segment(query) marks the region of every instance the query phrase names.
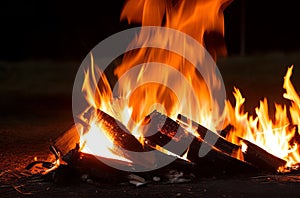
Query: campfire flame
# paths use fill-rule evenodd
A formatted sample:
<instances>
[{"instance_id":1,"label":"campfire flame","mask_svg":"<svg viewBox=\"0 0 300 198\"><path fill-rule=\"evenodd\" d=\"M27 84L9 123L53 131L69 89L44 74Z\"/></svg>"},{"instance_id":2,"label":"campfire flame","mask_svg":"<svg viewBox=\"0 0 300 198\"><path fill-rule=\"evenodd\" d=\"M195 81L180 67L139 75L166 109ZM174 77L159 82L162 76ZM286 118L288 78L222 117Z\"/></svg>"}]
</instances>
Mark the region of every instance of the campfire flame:
<instances>
[{"instance_id":1,"label":"campfire flame","mask_svg":"<svg viewBox=\"0 0 300 198\"><path fill-rule=\"evenodd\" d=\"M111 138L105 131L101 126L101 120L99 123L97 120L93 120L87 133L84 134L80 139L81 151L85 153L92 153L93 155L100 156L112 159L123 161L131 162L131 161L124 157L118 154L114 148L114 144L112 139Z\"/></svg>"},{"instance_id":2,"label":"campfire flame","mask_svg":"<svg viewBox=\"0 0 300 198\"><path fill-rule=\"evenodd\" d=\"M235 126L227 135L227 140L241 146L243 153L248 151L242 139L250 141L274 155L287 161L286 167L290 167L300 161L299 146L293 139L298 132L295 126L300 127L300 99L290 80L293 66L289 68L285 77L283 87L286 91L283 97L291 101L291 106L275 104L276 111L274 121L269 117L267 98L260 102L259 107L255 108L256 116L249 116L247 112L243 111L244 98L236 87L233 94L236 101L234 108L229 101L225 101L225 109L221 109L212 98L205 82L192 64L177 54L162 49L150 48L142 48L125 53L121 64L116 67L114 71L122 88L118 90L118 97L114 97L110 83L105 74L96 67L92 53L90 69L86 71L82 89L89 106L79 117L87 123L88 127L81 131L80 146L81 151L104 157L126 161L130 161L120 154L116 152L113 140L101 126L101 122L97 118L97 110L101 110L120 121L143 145L143 119L155 109L175 120L178 114L182 114L213 131L217 131L224 127L223 118L226 118L226 123ZM208 49L214 59L217 55L226 55L226 47L221 44L211 46L209 39L211 35L224 36L224 22L223 11L231 1L226 0L196 1L127 0L121 15L122 20L127 19L129 23L139 23L143 26L162 26L172 28L183 32L191 36ZM190 98L191 93L180 79L176 79L171 75L173 70L161 67L151 67L150 62L158 62L170 66L181 73L192 87L196 98ZM176 89L176 93L164 85L152 82L144 83L152 76L159 76L161 82L174 82ZM141 65L138 75L134 78L122 77L125 73L137 65ZM169 40L162 35L154 35L154 42L164 42L166 46L177 38ZM148 33L142 30L134 42L140 42L149 37ZM220 82L212 75L213 89L220 89ZM198 60L204 59L194 51L193 59ZM187 52L192 48L185 42ZM133 84L142 84L137 89ZM100 76L100 82L95 80ZM202 108L195 108L197 106Z\"/></svg>"},{"instance_id":3,"label":"campfire flame","mask_svg":"<svg viewBox=\"0 0 300 198\"><path fill-rule=\"evenodd\" d=\"M99 109L117 119L132 132L133 135L143 143L143 129L142 124L145 117L155 109L175 120L179 113L183 114L212 130L215 131L220 127L222 119L222 110L215 108L218 104L213 100L206 84L199 73L192 64L183 57L177 54L162 49L150 48L142 48L125 54L121 64L117 66L114 72L122 89L118 90L118 98L113 97L112 89L104 73L95 66L93 56L91 55L91 68L86 72L82 90L90 107L79 117L90 125L95 126L96 114L96 110ZM121 19L127 18L129 22L141 22L143 26L152 25L163 26L179 30L191 36L203 45L206 45L204 37L209 32L214 32L223 35L224 33L223 10L229 1L225 0L205 1L180 1L173 3L166 1L140 1L132 0L126 2L121 15ZM151 36L151 42L164 42L165 47L170 42L176 43L176 38L171 38L158 34L154 36L142 29L135 42L143 42ZM141 65L141 69L134 79L132 75L128 78L124 77L124 73L137 65ZM193 53L192 58L198 62L203 62L204 57L188 49L193 49L189 43L184 43L187 52ZM82 136L81 147L86 148L89 143L88 134L91 132L83 131ZM163 84L148 81L157 75L157 81L162 82L173 83L174 91ZM226 50L225 46L217 46L212 53L226 54ZM216 77L212 75L212 84L214 89L220 89L220 83ZM172 74L177 70L185 79L178 79L178 76ZM161 66L156 65L152 67L147 63L158 62ZM97 147L103 147L112 149L111 146L100 145ZM158 13L153 15L152 7ZM141 84L137 89L133 86L137 84ZM96 82L96 77L100 77L100 81ZM86 116L86 111L90 114L88 118ZM97 153L102 156L105 153ZM170 66L165 68L164 64ZM186 79L189 83L184 83ZM92 91L96 89L96 94Z\"/></svg>"},{"instance_id":4,"label":"campfire flame","mask_svg":"<svg viewBox=\"0 0 300 198\"><path fill-rule=\"evenodd\" d=\"M214 107L219 105L212 99L207 86L202 77L192 64L183 57L177 54L162 49L152 48L141 48L138 50L125 54L122 63L114 71L119 80L123 76L125 72L142 63L142 67L136 79L131 76L120 83L128 85L119 93L122 98L126 98L130 95L128 106L132 109L131 117L137 124L154 109L160 108L166 115L175 120L178 114L180 113L203 125L212 130L216 130L220 125L223 118L220 109ZM121 20L126 20L130 23L138 23L144 26L161 26L178 30L191 36L208 49L213 57L226 54L226 47L222 43L214 46L205 40L207 34L220 35L223 39L224 31L224 20L223 11L231 1L227 0L197 1L188 1L184 0L180 1L142 0L127 0L124 6L121 15ZM158 34L153 36L148 32L142 29L138 37L134 42L144 42L151 36L151 42L163 43L167 47L169 42L176 43L176 38L171 38L167 35ZM157 62L171 66L182 74L188 81L188 85L192 85L192 90L187 87L177 76L173 76L170 69L164 68L150 67L147 63ZM175 92L167 87L160 84L152 83L147 83L135 90L133 85L154 77L159 71L160 82L170 82L176 86ZM204 57L192 51L193 47L187 41L184 45L187 53L193 53L192 58L198 62L202 62ZM220 82L216 76L211 76L212 86L213 89L220 89ZM135 101L139 97L139 103ZM195 94L196 98L190 97ZM132 126L128 128L132 131ZM214 39L219 37L215 35ZM201 107L198 110L197 106Z\"/></svg>"},{"instance_id":5,"label":"campfire flame","mask_svg":"<svg viewBox=\"0 0 300 198\"><path fill-rule=\"evenodd\" d=\"M291 106L289 107L275 103L275 118L272 120L269 114L268 109L269 104L266 98L262 101L260 101L259 107L255 108L256 116L249 116L248 113L243 111L243 105L245 101L239 89L235 88L234 92L235 102L236 102L234 108L228 100L226 103L226 111L228 122L234 126L234 128L227 136L228 140L236 144L242 144L241 138L249 141L255 144L276 156L287 161L286 167L290 167L295 164L297 164L300 160L299 146L297 142L293 141L293 138L298 135L297 127L299 128L300 107L299 105L300 99L291 82L290 79L292 72L293 66L288 68L284 81L283 87L286 92L283 97L291 101ZM244 144L243 152L247 152L247 149ZM291 117L291 120L288 118Z\"/></svg>"},{"instance_id":6,"label":"campfire flame","mask_svg":"<svg viewBox=\"0 0 300 198\"><path fill-rule=\"evenodd\" d=\"M135 23L142 24L142 26L163 26L181 31L191 36L208 49L213 57L220 55L224 55L227 53L225 43L221 42L212 44L207 42L205 39L209 35L216 35L212 37L215 39L223 38L224 32L224 18L223 11L233 0L182 0L178 1L158 0L127 0L127 1L123 8L121 15L121 20L127 19L128 23Z\"/></svg>"}]
</instances>

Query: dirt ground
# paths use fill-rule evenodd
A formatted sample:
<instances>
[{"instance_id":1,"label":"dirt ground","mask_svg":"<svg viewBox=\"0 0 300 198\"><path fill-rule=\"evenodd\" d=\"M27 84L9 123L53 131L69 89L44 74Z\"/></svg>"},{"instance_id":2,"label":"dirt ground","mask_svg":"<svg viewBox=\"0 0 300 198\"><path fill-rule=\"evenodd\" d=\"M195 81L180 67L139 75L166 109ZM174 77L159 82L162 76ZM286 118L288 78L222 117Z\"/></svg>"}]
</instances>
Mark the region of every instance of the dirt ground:
<instances>
[{"instance_id":1,"label":"dirt ground","mask_svg":"<svg viewBox=\"0 0 300 198\"><path fill-rule=\"evenodd\" d=\"M11 184L9 178L18 178L18 173L36 157L40 160L47 160L50 142L71 126L73 122L71 103L71 97L73 81L80 62L74 61L57 62L47 60L31 61L20 62L0 62L0 158L0 197L21 197L25 196L42 197L134 197L269 197L300 197L300 176L295 175L287 177L271 176L264 177L242 178L229 177L225 178L204 178L194 182L178 184L151 184L141 187L136 187L127 183L123 184L94 184L80 183L69 185L58 185L32 178L25 181L23 176L17 183ZM229 99L232 100L233 85L239 88L246 99L246 110L253 112L254 107L262 97L268 97L271 103L275 102L288 103L282 97L283 91L282 87L283 79L288 66L295 64L292 80L297 90L300 90L300 52L289 54L279 53L265 54L248 57L231 57L221 59L217 62L225 83Z\"/></svg>"}]
</instances>

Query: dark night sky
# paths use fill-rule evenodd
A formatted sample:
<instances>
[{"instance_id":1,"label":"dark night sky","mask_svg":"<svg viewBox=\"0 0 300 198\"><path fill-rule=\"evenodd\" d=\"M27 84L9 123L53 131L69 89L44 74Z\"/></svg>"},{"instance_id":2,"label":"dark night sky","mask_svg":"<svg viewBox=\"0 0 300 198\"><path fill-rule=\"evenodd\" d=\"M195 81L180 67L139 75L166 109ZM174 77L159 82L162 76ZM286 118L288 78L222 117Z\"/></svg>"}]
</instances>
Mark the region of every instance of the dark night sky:
<instances>
[{"instance_id":1,"label":"dark night sky","mask_svg":"<svg viewBox=\"0 0 300 198\"><path fill-rule=\"evenodd\" d=\"M119 17L124 1L91 1L89 0L77 2L57 1L51 1L47 0L43 1L33 0L27 1L7 0L0 3L0 22L1 26L0 41L1 45L0 50L0 59L20 60L34 58L48 58L53 59L70 58L80 60L99 42L112 34L129 27L125 22L121 23ZM299 21L297 2L291 0L279 1L245 0L246 6L246 18L245 22L246 34L246 53L249 54L257 52L278 51L282 51L287 52L295 50L300 50L300 45L299 38L300 32L298 27ZM225 39L229 54L238 54L240 49L241 11L241 0L234 0L225 11Z\"/></svg>"}]
</instances>

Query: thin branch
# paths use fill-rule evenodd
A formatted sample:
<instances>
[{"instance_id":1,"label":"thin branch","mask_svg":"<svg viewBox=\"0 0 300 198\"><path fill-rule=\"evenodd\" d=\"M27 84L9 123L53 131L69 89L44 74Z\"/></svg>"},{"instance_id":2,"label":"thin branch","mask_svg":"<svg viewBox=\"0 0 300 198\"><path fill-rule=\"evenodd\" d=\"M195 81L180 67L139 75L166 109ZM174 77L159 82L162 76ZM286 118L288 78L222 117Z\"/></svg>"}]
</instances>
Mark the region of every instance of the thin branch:
<instances>
[{"instance_id":1,"label":"thin branch","mask_svg":"<svg viewBox=\"0 0 300 198\"><path fill-rule=\"evenodd\" d=\"M18 188L22 187L22 185L20 186L15 186L11 184L11 187L19 193L23 195L32 195L32 193L30 192L23 192Z\"/></svg>"}]
</instances>

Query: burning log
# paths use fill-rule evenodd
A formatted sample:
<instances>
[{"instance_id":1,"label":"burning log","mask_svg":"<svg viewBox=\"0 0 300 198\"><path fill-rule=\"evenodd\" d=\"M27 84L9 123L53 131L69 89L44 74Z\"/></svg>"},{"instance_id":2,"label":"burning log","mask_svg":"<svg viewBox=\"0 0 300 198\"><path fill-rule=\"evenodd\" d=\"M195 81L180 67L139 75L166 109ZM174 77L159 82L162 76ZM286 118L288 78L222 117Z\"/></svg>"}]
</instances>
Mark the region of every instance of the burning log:
<instances>
[{"instance_id":1,"label":"burning log","mask_svg":"<svg viewBox=\"0 0 300 198\"><path fill-rule=\"evenodd\" d=\"M157 148L150 147L147 145L142 145L134 136L129 133L128 129L117 120L109 115L99 110L98 115L98 119L101 124L102 129L113 139L116 148L114 148L116 153L129 161L125 161L99 156L82 152L81 152L78 144L80 140L78 129L81 130L83 126L81 125L74 125L55 141L54 147L59 150L63 157L62 159L70 166L80 172L86 171L90 174L97 177L102 178L107 177L102 172L107 172L113 175L115 172L114 168L106 167L109 164L115 164L119 167L123 166L124 170L128 168L134 172L135 169L149 167L155 167L155 158L159 156L160 159L168 160L173 162L171 166L167 165L171 169L177 168L183 170L189 169L190 171L193 163L180 159L175 156L157 150L157 152L143 157L143 155L127 155L126 151L134 150L136 152L147 152ZM103 163L99 161L105 161L108 163ZM185 166L181 165L184 161ZM121 146L121 149L117 148ZM179 161L183 162L178 163Z\"/></svg>"},{"instance_id":2,"label":"burning log","mask_svg":"<svg viewBox=\"0 0 300 198\"><path fill-rule=\"evenodd\" d=\"M72 169L76 170L77 174L81 175L86 173L92 179L99 181L103 180L104 182L108 179L113 183L120 182L124 182L128 181L128 176L133 173L126 171L121 170L113 168L107 164L115 163L119 166L131 166L131 163L125 162L118 160L96 156L80 152L76 152L76 150L72 150L65 159L68 163ZM142 172L137 174L148 180L152 180L153 176L157 176L163 178L167 175L169 171L173 170L185 172L183 173L188 174L193 172L194 164L177 158L173 162L166 166L162 168L154 170L150 172ZM166 155L167 158L172 157Z\"/></svg>"},{"instance_id":3,"label":"burning log","mask_svg":"<svg viewBox=\"0 0 300 198\"><path fill-rule=\"evenodd\" d=\"M197 164L197 170L196 172L197 176L213 176L211 175L218 177L231 175L230 176L236 175L245 176L254 175L260 173L260 170L255 167L251 164L247 162L243 161L231 156L204 142L199 141L199 139L194 139L190 146L187 154L187 158ZM207 154L203 156L199 157L199 151L202 146L205 146L209 150Z\"/></svg>"},{"instance_id":4,"label":"burning log","mask_svg":"<svg viewBox=\"0 0 300 198\"><path fill-rule=\"evenodd\" d=\"M194 121L190 120L186 117L180 114L179 114L177 118L177 121L180 123L186 124L191 123L196 129L197 134L201 137L201 139L208 143L209 145L213 145L218 149L230 155L235 154L240 148L241 147L228 141L223 137L216 133L199 124Z\"/></svg>"},{"instance_id":5,"label":"burning log","mask_svg":"<svg viewBox=\"0 0 300 198\"><path fill-rule=\"evenodd\" d=\"M69 129L65 131L57 138L53 144L55 148L59 151L61 156L63 156L66 154L75 147L78 142L79 144L80 139L80 135L78 131L78 129L83 128L82 126L78 124L73 124Z\"/></svg>"},{"instance_id":6,"label":"burning log","mask_svg":"<svg viewBox=\"0 0 300 198\"><path fill-rule=\"evenodd\" d=\"M110 163L114 163L120 166L128 166L130 162L125 162L120 160L114 159L110 159L85 153L79 151L78 147L71 150L65 155L64 155L63 159L67 164L67 166L64 166L58 170L58 172L54 178L54 180L61 180L61 177L69 177L68 175L64 176L65 173L71 171L75 176L79 177L83 175L87 175L90 179L100 181L102 180L106 182L108 181L112 183L117 182L126 181L126 177L128 176L129 172L119 170L111 167L103 162L109 161ZM59 181L55 181L56 183L61 182Z\"/></svg>"},{"instance_id":7,"label":"burning log","mask_svg":"<svg viewBox=\"0 0 300 198\"><path fill-rule=\"evenodd\" d=\"M217 176L227 174L234 174L241 173L247 175L244 173L252 174L260 172L249 163L240 160L203 141L201 138L197 138L192 134L186 131L176 122L167 116L163 115L156 111L147 116L147 121L150 125L147 131L149 133L153 133L153 131L157 131L157 133L146 138L152 145L156 144L162 147L166 148L165 145L171 141L173 141L179 145L184 143L178 141L187 141L191 140L189 148L183 152L187 154L187 159L197 164L197 174L204 176L213 175ZM183 155L183 153L179 152L177 145L172 145L168 150L178 155ZM199 156L199 151L202 146L206 147L208 149L208 153L204 156Z\"/></svg>"},{"instance_id":8,"label":"burning log","mask_svg":"<svg viewBox=\"0 0 300 198\"><path fill-rule=\"evenodd\" d=\"M132 156L126 152L128 151L141 152L146 152L153 149L146 146L144 146L128 131L124 125L114 118L100 110L98 112L98 119L101 123L101 127L104 129L102 133L108 133L109 137L112 137L114 145L115 145L112 151L114 153L129 160L131 160L143 167L146 167L154 163L154 155L151 155L146 158L142 156ZM61 154L61 156L64 156L70 152L80 141L80 135L78 131L87 131L82 125L78 124L79 125L73 125L70 129L65 132L55 141L54 146ZM98 143L101 144L101 142Z\"/></svg>"},{"instance_id":9,"label":"burning log","mask_svg":"<svg viewBox=\"0 0 300 198\"><path fill-rule=\"evenodd\" d=\"M286 161L271 154L258 146L254 144L249 141L245 140L241 138L242 142L247 145L247 149L245 153L244 151L244 160L252 164L256 167L263 171L270 172L275 172L275 174L278 170L278 168L284 166L286 163Z\"/></svg>"},{"instance_id":10,"label":"burning log","mask_svg":"<svg viewBox=\"0 0 300 198\"><path fill-rule=\"evenodd\" d=\"M230 124L228 125L223 129L219 132L220 136L223 136L221 137L226 138L227 134L234 128L234 126Z\"/></svg>"},{"instance_id":11,"label":"burning log","mask_svg":"<svg viewBox=\"0 0 300 198\"><path fill-rule=\"evenodd\" d=\"M189 144L188 142L191 142L195 137L191 134L186 131L177 123L170 118L156 111L153 111L152 113L145 118L145 123L148 123L149 125L145 133L144 132L145 139L145 143L151 146L152 147L156 147L156 145L163 147L167 150L179 156L181 156L186 152L187 148L182 148L179 146ZM179 143L176 146L175 143ZM172 144L167 144L170 143Z\"/></svg>"},{"instance_id":12,"label":"burning log","mask_svg":"<svg viewBox=\"0 0 300 198\"><path fill-rule=\"evenodd\" d=\"M245 161L264 171L271 172L277 172L278 168L285 165L286 161L279 158L269 153L263 149L252 143L246 140L242 140L248 147L247 152L243 154L244 158ZM202 139L203 139L208 136L209 137L204 140L210 145L212 145L209 140L211 140L216 141L214 145L216 148L230 155L234 153L237 153L241 148L241 147L232 143L228 141L224 138L193 121L188 120L186 117L179 114L178 117L179 122L183 122L187 124L190 121L193 126L197 127L197 131L201 138ZM195 151L196 153L198 148L196 148Z\"/></svg>"},{"instance_id":13,"label":"burning log","mask_svg":"<svg viewBox=\"0 0 300 198\"><path fill-rule=\"evenodd\" d=\"M99 110L98 117L100 123L104 130L112 137L116 145L128 150L130 149L140 152L146 152L150 150L157 149L161 155L166 156L162 158L173 158L172 163L156 172L161 174L163 170L179 169L187 170L182 167L189 167L190 170L197 170L195 174L206 175L213 175L217 176L226 174L253 173L259 171L249 163L242 161L211 145L199 138L195 137L192 133L187 132L180 124L170 118L155 111L145 118L145 122L149 123L145 132L145 145L143 146L134 136L129 133L128 129L111 116ZM130 156L122 155L129 160L129 162L120 160L102 157L80 152L78 147L74 150L74 145L79 142L79 135L75 124L60 137L56 141L54 146L60 150L61 154L64 154L63 160L71 166L81 173L85 172L95 177L105 178L109 175L120 174L126 177L126 174L112 168L103 162L115 163L119 166L132 166ZM152 158L146 159L135 159L135 163L142 167L154 165L155 153ZM202 146L209 148L208 153L204 156L199 156L199 151ZM159 146L167 151L177 155L176 156L160 151ZM181 159L185 153L188 161ZM186 164L190 165L194 163L197 164L192 168ZM190 147L188 148L180 148L180 145ZM184 166L181 163L184 162ZM153 134L149 136L146 135Z\"/></svg>"},{"instance_id":14,"label":"burning log","mask_svg":"<svg viewBox=\"0 0 300 198\"><path fill-rule=\"evenodd\" d=\"M124 149L131 151L139 152L143 152L144 150L143 146L128 130L121 122L111 116L100 110L98 110L98 114L97 114L99 122L101 122L102 126L103 127L105 132L108 132L110 137L112 137L115 145L119 146Z\"/></svg>"},{"instance_id":15,"label":"burning log","mask_svg":"<svg viewBox=\"0 0 300 198\"><path fill-rule=\"evenodd\" d=\"M100 110L99 110L97 116L98 114L98 119L105 131L105 132L109 133L109 136L113 138L114 144L126 150L139 152L143 152L144 148L142 144L129 132L123 124L114 118L104 112ZM77 143L79 143L80 139L80 132L78 131L86 131L83 126L79 124L74 124L70 129L66 131L59 137L55 140L54 145L60 152L62 156L64 155L74 148Z\"/></svg>"}]
</instances>

